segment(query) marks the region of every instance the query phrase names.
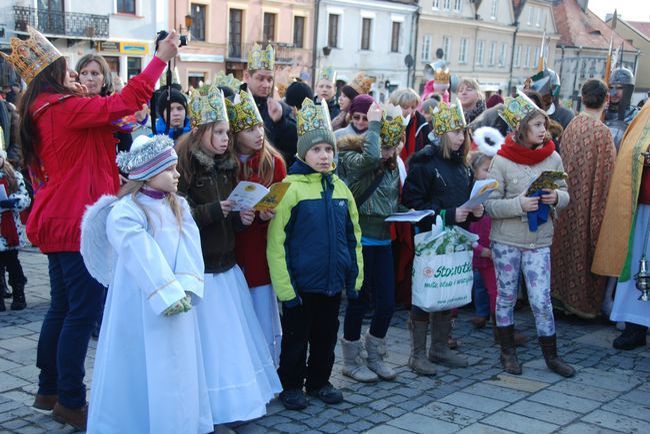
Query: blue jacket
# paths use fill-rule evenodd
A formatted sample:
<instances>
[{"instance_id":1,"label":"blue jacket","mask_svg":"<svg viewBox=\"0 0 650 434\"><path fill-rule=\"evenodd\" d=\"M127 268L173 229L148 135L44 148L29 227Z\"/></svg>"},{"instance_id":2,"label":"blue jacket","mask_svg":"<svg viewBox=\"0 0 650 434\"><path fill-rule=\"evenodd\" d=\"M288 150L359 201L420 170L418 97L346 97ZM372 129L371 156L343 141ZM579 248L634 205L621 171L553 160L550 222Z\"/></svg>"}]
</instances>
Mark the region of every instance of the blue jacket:
<instances>
[{"instance_id":1,"label":"blue jacket","mask_svg":"<svg viewBox=\"0 0 650 434\"><path fill-rule=\"evenodd\" d=\"M361 232L358 222L358 213L352 194L342 180L332 173L320 174L298 159L291 167L288 176L283 180L291 185L279 205L269 227L267 245L267 256L273 287L280 301L293 305L301 303L299 293L314 293L333 296L345 289L349 298L356 298L363 281L363 262L361 246Z\"/></svg>"}]
</instances>

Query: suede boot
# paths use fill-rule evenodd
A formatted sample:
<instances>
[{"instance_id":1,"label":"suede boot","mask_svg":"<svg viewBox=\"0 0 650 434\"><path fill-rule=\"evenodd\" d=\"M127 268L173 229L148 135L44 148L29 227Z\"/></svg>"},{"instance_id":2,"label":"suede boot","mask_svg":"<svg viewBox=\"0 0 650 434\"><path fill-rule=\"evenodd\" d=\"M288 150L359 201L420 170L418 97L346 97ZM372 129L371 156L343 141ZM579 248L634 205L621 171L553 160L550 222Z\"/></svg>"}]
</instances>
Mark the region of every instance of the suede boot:
<instances>
[{"instance_id":1,"label":"suede boot","mask_svg":"<svg viewBox=\"0 0 650 434\"><path fill-rule=\"evenodd\" d=\"M411 340L411 352L408 363L411 370L420 375L425 375L429 376L436 375L436 366L429 362L426 355L427 332L429 325L429 320L419 321L414 319L412 315L409 319L409 328Z\"/></svg>"},{"instance_id":2,"label":"suede boot","mask_svg":"<svg viewBox=\"0 0 650 434\"><path fill-rule=\"evenodd\" d=\"M525 345L528 341L528 337L520 333L519 334L515 329L514 334L514 342L516 347L520 347ZM493 336L495 344L499 345L499 339L497 331L496 321L495 316L491 316L491 320L493 328Z\"/></svg>"},{"instance_id":3,"label":"suede boot","mask_svg":"<svg viewBox=\"0 0 650 434\"><path fill-rule=\"evenodd\" d=\"M451 311L444 311L442 312L436 312L431 315L431 344L428 356L429 361L451 367L466 367L469 365L467 357L449 348L448 341L452 326L451 319Z\"/></svg>"},{"instance_id":4,"label":"suede boot","mask_svg":"<svg viewBox=\"0 0 650 434\"><path fill-rule=\"evenodd\" d=\"M540 336L539 339L540 346L547 366L551 371L555 372L564 377L573 377L575 374L575 369L561 359L557 354L556 334L551 336Z\"/></svg>"},{"instance_id":5,"label":"suede boot","mask_svg":"<svg viewBox=\"0 0 650 434\"><path fill-rule=\"evenodd\" d=\"M52 416L57 422L67 424L80 431L86 431L88 411L88 405L77 409L73 409L63 406L57 402L53 408Z\"/></svg>"},{"instance_id":6,"label":"suede boot","mask_svg":"<svg viewBox=\"0 0 650 434\"><path fill-rule=\"evenodd\" d=\"M379 338L374 336L367 332L365 336L365 344L368 356L367 359L368 368L376 374L380 378L383 380L391 381L396 378L396 373L388 364L384 362L384 358L387 353L385 338Z\"/></svg>"},{"instance_id":7,"label":"suede boot","mask_svg":"<svg viewBox=\"0 0 650 434\"><path fill-rule=\"evenodd\" d=\"M496 327L501 348L500 360L503 368L508 373L516 375L521 375L522 371L522 368L517 358L514 340L514 325L503 327Z\"/></svg>"},{"instance_id":8,"label":"suede boot","mask_svg":"<svg viewBox=\"0 0 650 434\"><path fill-rule=\"evenodd\" d=\"M379 379L377 375L368 368L360 354L361 352L361 340L351 341L341 338L343 359L343 365L342 374L359 382L368 383L377 382Z\"/></svg>"}]
</instances>

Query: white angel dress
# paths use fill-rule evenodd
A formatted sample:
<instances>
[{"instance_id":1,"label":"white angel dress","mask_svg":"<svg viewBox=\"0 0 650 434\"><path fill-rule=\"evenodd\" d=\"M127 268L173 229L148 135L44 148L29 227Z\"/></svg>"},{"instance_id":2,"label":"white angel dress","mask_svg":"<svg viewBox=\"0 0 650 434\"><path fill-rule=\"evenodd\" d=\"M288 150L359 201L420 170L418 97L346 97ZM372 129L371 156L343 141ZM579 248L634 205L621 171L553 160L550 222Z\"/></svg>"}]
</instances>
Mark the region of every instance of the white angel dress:
<instances>
[{"instance_id":1,"label":"white angel dress","mask_svg":"<svg viewBox=\"0 0 650 434\"><path fill-rule=\"evenodd\" d=\"M185 200L178 197L182 210L182 227L179 226L167 200L152 198L139 193L136 198L147 210L149 221L141 208L129 196L119 199L106 195L86 211L82 224L81 252L91 275L104 284L110 284L97 349L91 388L87 433L126 434L211 433L213 429L195 306L188 312L165 317L163 311L187 294L191 294L193 306L198 304L203 295L203 262L198 230Z\"/></svg>"}]
</instances>

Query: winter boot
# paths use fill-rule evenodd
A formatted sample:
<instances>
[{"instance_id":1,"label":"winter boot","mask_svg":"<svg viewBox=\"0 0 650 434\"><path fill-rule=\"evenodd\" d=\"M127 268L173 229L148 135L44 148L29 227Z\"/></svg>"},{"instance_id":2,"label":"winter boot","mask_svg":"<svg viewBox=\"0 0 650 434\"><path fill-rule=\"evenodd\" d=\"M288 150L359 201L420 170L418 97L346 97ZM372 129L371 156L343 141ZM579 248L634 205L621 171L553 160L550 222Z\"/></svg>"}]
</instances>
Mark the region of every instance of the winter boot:
<instances>
[{"instance_id":1,"label":"winter boot","mask_svg":"<svg viewBox=\"0 0 650 434\"><path fill-rule=\"evenodd\" d=\"M24 290L25 284L21 283L22 284L16 284L12 285L13 293L13 299L11 305L11 310L22 310L26 308L26 302Z\"/></svg>"},{"instance_id":2,"label":"winter boot","mask_svg":"<svg viewBox=\"0 0 650 434\"><path fill-rule=\"evenodd\" d=\"M411 340L411 351L408 364L411 370L420 375L424 375L431 376L436 374L436 367L427 359L426 354L427 333L428 325L428 320L422 321L417 321L411 316L409 319L409 328Z\"/></svg>"},{"instance_id":3,"label":"winter boot","mask_svg":"<svg viewBox=\"0 0 650 434\"><path fill-rule=\"evenodd\" d=\"M625 328L622 334L613 341L613 348L621 350L632 350L638 347L645 346L646 344L646 337L648 329L647 327L632 323L626 322L625 324Z\"/></svg>"},{"instance_id":4,"label":"winter boot","mask_svg":"<svg viewBox=\"0 0 650 434\"><path fill-rule=\"evenodd\" d=\"M467 357L449 348L448 342L452 326L451 319L451 311L444 311L431 314L431 344L428 356L429 361L436 363L442 364L449 367L466 367L469 365Z\"/></svg>"},{"instance_id":5,"label":"winter boot","mask_svg":"<svg viewBox=\"0 0 650 434\"><path fill-rule=\"evenodd\" d=\"M361 350L361 340L351 341L341 338L343 358L343 365L342 374L360 382L366 383L377 382L379 379L377 375L368 368L360 354Z\"/></svg>"},{"instance_id":6,"label":"winter boot","mask_svg":"<svg viewBox=\"0 0 650 434\"><path fill-rule=\"evenodd\" d=\"M547 366L551 371L555 372L564 377L573 377L575 374L575 369L561 359L557 354L556 334L551 336L540 336L539 339L540 346Z\"/></svg>"},{"instance_id":7,"label":"winter boot","mask_svg":"<svg viewBox=\"0 0 650 434\"><path fill-rule=\"evenodd\" d=\"M515 331L514 334L514 338L515 346L518 347L524 346L528 341L528 337ZM491 321L492 321L493 331L494 343L498 345L499 343L499 339L497 331L496 321L494 316L492 316Z\"/></svg>"},{"instance_id":8,"label":"winter boot","mask_svg":"<svg viewBox=\"0 0 650 434\"><path fill-rule=\"evenodd\" d=\"M522 375L522 368L517 358L514 339L514 325L503 327L496 327L499 338L501 349L500 359L503 369L510 374L518 375Z\"/></svg>"},{"instance_id":9,"label":"winter boot","mask_svg":"<svg viewBox=\"0 0 650 434\"><path fill-rule=\"evenodd\" d=\"M394 380L396 377L396 373L389 365L384 362L384 358L387 353L385 338L379 338L375 337L368 331L365 336L365 344L368 356L367 360L368 368L374 372L380 379L390 381Z\"/></svg>"}]
</instances>

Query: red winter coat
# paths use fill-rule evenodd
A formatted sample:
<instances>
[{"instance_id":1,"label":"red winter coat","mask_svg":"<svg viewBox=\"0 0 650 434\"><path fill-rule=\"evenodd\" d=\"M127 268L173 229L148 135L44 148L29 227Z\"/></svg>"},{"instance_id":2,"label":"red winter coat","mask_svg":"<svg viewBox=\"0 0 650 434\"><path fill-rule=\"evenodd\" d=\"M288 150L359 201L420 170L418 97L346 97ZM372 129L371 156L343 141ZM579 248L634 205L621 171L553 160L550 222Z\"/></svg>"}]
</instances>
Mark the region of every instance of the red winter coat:
<instances>
[{"instance_id":1,"label":"red winter coat","mask_svg":"<svg viewBox=\"0 0 650 434\"><path fill-rule=\"evenodd\" d=\"M151 98L155 84L167 64L155 56L143 72L130 80L121 93L105 97L85 97L46 93L39 95L29 109L35 120L38 138L34 145L37 156L47 177L47 181L36 193L33 206L27 224L27 235L30 241L44 253L61 252L77 252L80 248L80 222L86 206L95 203L103 194L116 194L119 188L119 179L116 164L116 141L113 135L115 128L111 123L137 111Z\"/></svg>"},{"instance_id":2,"label":"red winter coat","mask_svg":"<svg viewBox=\"0 0 650 434\"><path fill-rule=\"evenodd\" d=\"M266 255L266 251L268 222L262 222L257 216L252 224L236 234L235 248L237 261L243 272L250 288L270 284L271 282ZM254 182L261 183L258 173L260 158L259 152L250 158L244 165L251 169L253 175L245 179L242 169L240 171L240 179ZM271 184L281 182L286 176L286 167L283 159L277 156L274 160L274 172Z\"/></svg>"}]
</instances>

